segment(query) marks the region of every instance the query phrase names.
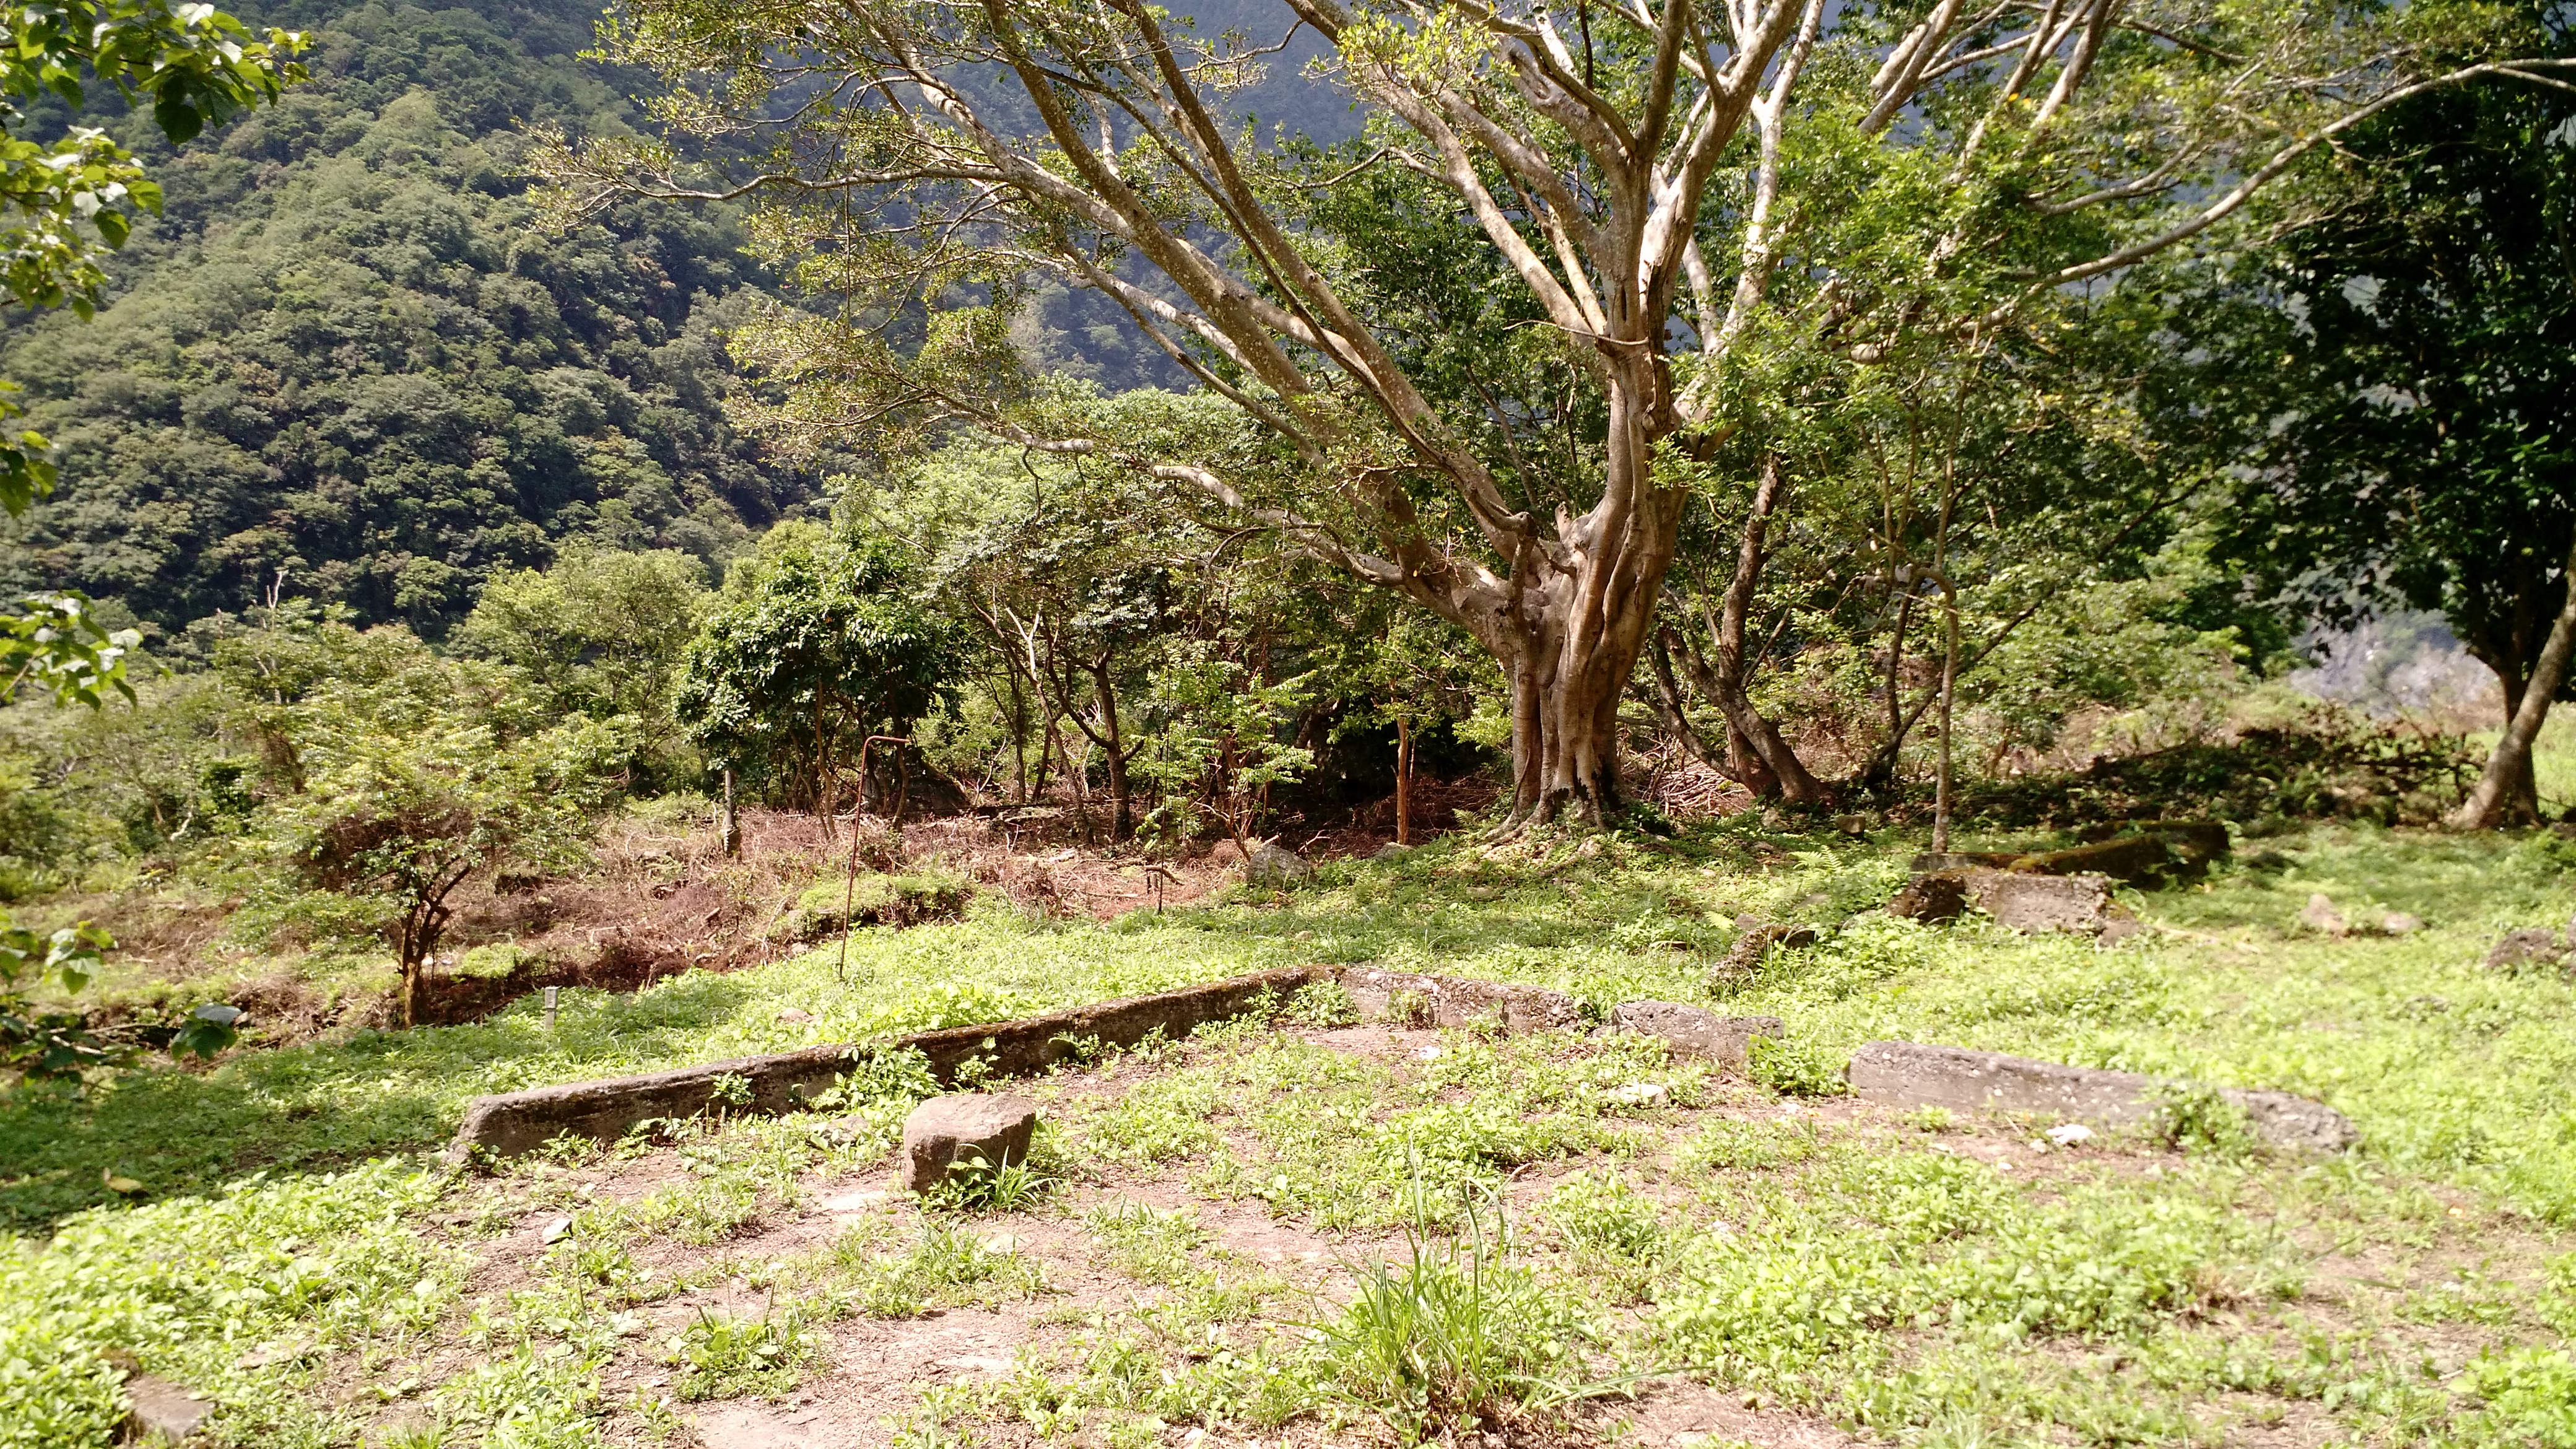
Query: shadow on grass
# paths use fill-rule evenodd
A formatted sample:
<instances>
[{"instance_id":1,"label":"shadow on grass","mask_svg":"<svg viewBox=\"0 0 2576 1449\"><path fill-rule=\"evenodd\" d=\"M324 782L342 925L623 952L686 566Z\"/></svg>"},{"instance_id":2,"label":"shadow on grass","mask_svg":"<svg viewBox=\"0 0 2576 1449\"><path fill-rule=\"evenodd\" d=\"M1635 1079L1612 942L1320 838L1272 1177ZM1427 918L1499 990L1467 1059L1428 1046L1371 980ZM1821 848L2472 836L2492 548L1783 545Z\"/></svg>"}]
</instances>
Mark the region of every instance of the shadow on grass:
<instances>
[{"instance_id":1,"label":"shadow on grass","mask_svg":"<svg viewBox=\"0 0 2576 1449\"><path fill-rule=\"evenodd\" d=\"M0 1106L0 1229L41 1232L66 1213L122 1198L104 1182L109 1175L137 1180L145 1197L206 1193L233 1179L261 1170L307 1170L443 1146L472 1095L650 1069L689 1060L705 1029L732 1017L752 994L748 982L698 972L636 996L567 992L555 1031L546 1031L531 1000L479 1024L401 1032L362 1031L346 1042L242 1053L208 1073L157 1067L135 1071L81 1096L43 1088L22 1088Z\"/></svg>"}]
</instances>

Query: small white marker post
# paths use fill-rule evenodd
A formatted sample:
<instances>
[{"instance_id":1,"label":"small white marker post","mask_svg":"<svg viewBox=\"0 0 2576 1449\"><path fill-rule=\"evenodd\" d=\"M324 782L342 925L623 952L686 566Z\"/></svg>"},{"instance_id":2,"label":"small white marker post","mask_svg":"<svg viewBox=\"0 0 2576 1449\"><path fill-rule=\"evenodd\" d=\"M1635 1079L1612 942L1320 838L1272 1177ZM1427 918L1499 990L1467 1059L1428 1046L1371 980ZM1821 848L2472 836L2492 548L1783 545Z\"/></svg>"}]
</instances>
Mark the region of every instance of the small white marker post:
<instances>
[{"instance_id":1,"label":"small white marker post","mask_svg":"<svg viewBox=\"0 0 2576 1449\"><path fill-rule=\"evenodd\" d=\"M556 1026L559 987L549 986L543 989L543 1008L545 1028L551 1032Z\"/></svg>"}]
</instances>

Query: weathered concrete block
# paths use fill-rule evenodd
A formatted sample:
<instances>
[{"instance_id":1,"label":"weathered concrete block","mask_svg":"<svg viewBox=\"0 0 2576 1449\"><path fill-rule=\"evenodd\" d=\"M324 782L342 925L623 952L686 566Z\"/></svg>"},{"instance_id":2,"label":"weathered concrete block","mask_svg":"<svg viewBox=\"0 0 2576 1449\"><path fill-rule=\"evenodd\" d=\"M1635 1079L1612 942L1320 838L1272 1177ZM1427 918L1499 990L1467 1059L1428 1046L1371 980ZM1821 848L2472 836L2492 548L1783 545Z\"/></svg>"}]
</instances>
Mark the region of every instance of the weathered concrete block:
<instances>
[{"instance_id":1,"label":"weathered concrete block","mask_svg":"<svg viewBox=\"0 0 2576 1449\"><path fill-rule=\"evenodd\" d=\"M1006 1095L964 1094L933 1098L918 1105L906 1119L896 1179L904 1190L923 1194L947 1179L951 1165L962 1158L979 1157L995 1169L1026 1160L1037 1120L1037 1105L1028 1098Z\"/></svg>"},{"instance_id":2,"label":"weathered concrete block","mask_svg":"<svg viewBox=\"0 0 2576 1449\"><path fill-rule=\"evenodd\" d=\"M1334 978L1330 967L1290 967L1147 996L1128 998L1005 1022L913 1033L880 1047L842 1044L648 1074L561 1085L475 1098L470 1103L449 1152L460 1158L478 1148L504 1158L531 1150L562 1134L610 1142L647 1119L687 1119L717 1106L719 1079L736 1078L749 1087L750 1100L722 1104L735 1114L773 1114L803 1109L806 1100L882 1050L920 1052L939 1081L952 1084L964 1063L978 1060L991 1075L1028 1075L1069 1059L1087 1042L1120 1047L1136 1045L1157 1031L1176 1040L1202 1024L1240 1016L1265 1000L1283 1000L1303 985Z\"/></svg>"},{"instance_id":3,"label":"weathered concrete block","mask_svg":"<svg viewBox=\"0 0 2576 1449\"><path fill-rule=\"evenodd\" d=\"M1938 1105L1962 1110L2024 1112L2117 1126L2149 1120L2157 1110L2156 1091L2165 1081L2140 1073L2082 1068L1995 1053L1919 1043L1879 1041L1866 1044L1854 1056L1847 1075L1855 1094L1865 1100L1898 1105ZM2305 1150L2340 1151L2358 1140L2350 1121L2326 1105L2280 1092L2221 1089L2220 1095L2245 1111L2256 1135L2273 1145Z\"/></svg>"},{"instance_id":4,"label":"weathered concrete block","mask_svg":"<svg viewBox=\"0 0 2576 1449\"><path fill-rule=\"evenodd\" d=\"M2102 876L2054 876L1977 870L1968 874L1966 886L1970 902L2004 926L2028 932L2073 932L2098 936L2125 914L2113 901L2110 882Z\"/></svg>"},{"instance_id":5,"label":"weathered concrete block","mask_svg":"<svg viewBox=\"0 0 2576 1449\"><path fill-rule=\"evenodd\" d=\"M127 1441L142 1444L179 1444L195 1434L215 1410L215 1403L175 1383L149 1375L130 1376L125 1386L130 1406L126 1429Z\"/></svg>"},{"instance_id":6,"label":"weathered concrete block","mask_svg":"<svg viewBox=\"0 0 2576 1449\"><path fill-rule=\"evenodd\" d=\"M1461 1027L1483 1022L1498 1022L1506 1031L1517 1032L1571 1028L1584 1020L1580 1001L1568 994L1536 987L1385 971L1372 968L1344 968L1339 980L1364 1021L1407 1018L1406 1005L1414 1008L1412 1024L1439 1027Z\"/></svg>"},{"instance_id":7,"label":"weathered concrete block","mask_svg":"<svg viewBox=\"0 0 2576 1449\"><path fill-rule=\"evenodd\" d=\"M1679 1052L1704 1057L1728 1067L1741 1069L1748 1060L1751 1039L1760 1035L1776 1039L1784 1035L1784 1025L1777 1017L1728 1017L1694 1006L1649 1000L1620 1003L1608 1014L1609 1027L1660 1037Z\"/></svg>"}]
</instances>

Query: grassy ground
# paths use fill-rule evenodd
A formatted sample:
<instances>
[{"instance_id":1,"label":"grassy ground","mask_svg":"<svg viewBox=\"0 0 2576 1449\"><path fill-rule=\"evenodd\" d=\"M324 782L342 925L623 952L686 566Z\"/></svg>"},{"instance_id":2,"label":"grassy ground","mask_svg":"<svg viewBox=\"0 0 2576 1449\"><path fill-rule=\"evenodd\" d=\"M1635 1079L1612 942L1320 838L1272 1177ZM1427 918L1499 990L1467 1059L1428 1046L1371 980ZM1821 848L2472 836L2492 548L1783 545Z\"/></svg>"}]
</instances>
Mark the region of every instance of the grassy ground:
<instances>
[{"instance_id":1,"label":"grassy ground","mask_svg":"<svg viewBox=\"0 0 2576 1449\"><path fill-rule=\"evenodd\" d=\"M2503 927L2564 922L2576 902L2567 855L2548 844L2335 830L2240 844L2240 863L2209 883L2133 902L2156 928L2115 949L1878 916L1908 844L1760 834L1748 825L1674 842L1495 859L1449 844L1391 863L1329 866L1299 890L1099 925L1038 923L987 905L960 924L860 933L838 980L830 947L754 973L685 976L629 998L570 992L551 1033L526 1003L483 1025L349 1039L238 1057L210 1073L139 1072L75 1098L21 1092L0 1110L0 1206L27 1234L0 1263L0 1446L108 1443L122 1362L214 1392L217 1439L242 1444L687 1442L696 1403L842 1381L852 1346L947 1305L1029 1325L1008 1366L890 1410L917 1443L1064 1435L1095 1442L1177 1442L1183 1429L1320 1442L1447 1433L1479 1415L1537 1437L1662 1442L1684 1382L1722 1442L1854 1431L1916 1443L2576 1443L2576 1366L2548 1346L2576 1321L2576 1046L2566 979L2486 973L2481 954ZM1440 1054L1339 1040L1318 1020L1229 1034L1052 1081L1056 1190L997 1218L892 1207L853 1217L819 1205L879 1172L907 1095L864 1097L843 1120L739 1124L613 1157L454 1180L421 1169L470 1094L997 1016L1313 959L1558 985L1600 1005L1642 995L1783 1017L1789 1048L1753 1088L1597 1038L1433 1039ZM1853 1045L1890 1035L2317 1095L2356 1120L2364 1148L2327 1164L2139 1140L2047 1151L2022 1123L1941 1123L1776 1092L1825 1088ZM1841 927L1719 995L1706 976L1741 911ZM1213 1228L1248 1214L1314 1240L1320 1268L1259 1267ZM2295 925L2312 891L2361 921L2404 910L2430 923L2407 938L2321 938ZM1663 1086L1661 1102L1622 1106L1604 1088ZM542 1252L534 1226L560 1214L572 1228ZM1577 1393L1637 1382L1638 1404Z\"/></svg>"}]
</instances>

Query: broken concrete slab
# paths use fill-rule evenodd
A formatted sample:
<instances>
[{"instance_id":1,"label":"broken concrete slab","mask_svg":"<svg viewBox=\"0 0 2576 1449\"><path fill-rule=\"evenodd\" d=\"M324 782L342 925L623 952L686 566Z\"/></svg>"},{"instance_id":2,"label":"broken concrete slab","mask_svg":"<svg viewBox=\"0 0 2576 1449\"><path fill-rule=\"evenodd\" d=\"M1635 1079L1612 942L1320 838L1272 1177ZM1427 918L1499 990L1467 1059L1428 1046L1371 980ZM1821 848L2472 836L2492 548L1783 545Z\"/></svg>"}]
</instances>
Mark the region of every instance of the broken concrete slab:
<instances>
[{"instance_id":1,"label":"broken concrete slab","mask_svg":"<svg viewBox=\"0 0 2576 1449\"><path fill-rule=\"evenodd\" d=\"M2027 932L2072 932L2115 940L2138 928L2134 917L2114 900L2109 879L2098 875L2057 876L1969 867L1944 869L1919 875L1898 892L1887 908L1890 915L1930 923L1954 920L1972 906L2008 927Z\"/></svg>"},{"instance_id":2,"label":"broken concrete slab","mask_svg":"<svg viewBox=\"0 0 2576 1449\"><path fill-rule=\"evenodd\" d=\"M685 1120L720 1106L738 1116L804 1110L807 1100L880 1053L918 1051L939 1081L952 1084L964 1063L978 1060L991 1075L1028 1075L1072 1058L1089 1045L1131 1047L1157 1032L1177 1040L1204 1023L1237 1017L1265 1002L1283 1001L1302 986L1335 978L1333 967L1286 967L1224 981L1003 1022L915 1033L881 1045L842 1044L632 1076L530 1089L471 1100L449 1153L460 1160L478 1150L497 1156L517 1156L563 1134L611 1143L638 1124L652 1119Z\"/></svg>"},{"instance_id":3,"label":"broken concrete slab","mask_svg":"<svg viewBox=\"0 0 2576 1449\"><path fill-rule=\"evenodd\" d=\"M128 1443L178 1445L197 1433L216 1408L213 1401L168 1380L138 1373L127 1380L125 1387L130 1406L126 1427Z\"/></svg>"},{"instance_id":4,"label":"broken concrete slab","mask_svg":"<svg viewBox=\"0 0 2576 1449\"><path fill-rule=\"evenodd\" d=\"M2129 915L2113 899L2110 880L2100 875L2052 876L1990 871L1969 872L1966 886L1971 903L2003 926L2030 933L2067 932L2100 936Z\"/></svg>"},{"instance_id":5,"label":"broken concrete slab","mask_svg":"<svg viewBox=\"0 0 2576 1449\"><path fill-rule=\"evenodd\" d=\"M2149 1121L2158 1110L2157 1093L2177 1083L2140 1073L2082 1068L1983 1051L1908 1042L1879 1041L1865 1044L1854 1056L1846 1078L1861 1099L1897 1105L1932 1105L1964 1110L2022 1112L2115 1126ZM2256 1135L2272 1145L2303 1150L2341 1152L2359 1139L2347 1118L2324 1104L2282 1092L2220 1089L2221 1096L2245 1112Z\"/></svg>"},{"instance_id":6,"label":"broken concrete slab","mask_svg":"<svg viewBox=\"0 0 2576 1449\"><path fill-rule=\"evenodd\" d=\"M1010 1095L960 1094L929 1099L915 1107L905 1121L896 1181L906 1191L923 1194L947 1180L952 1166L961 1160L978 1160L995 1169L1026 1161L1037 1120L1037 1103L1027 1098Z\"/></svg>"},{"instance_id":7,"label":"broken concrete slab","mask_svg":"<svg viewBox=\"0 0 2576 1449\"><path fill-rule=\"evenodd\" d=\"M1362 1020L1395 1021L1408 1025L1453 1028L1493 1022L1511 1033L1570 1028L1583 1024L1582 1002L1565 993L1536 987L1361 968L1344 968L1338 977Z\"/></svg>"},{"instance_id":8,"label":"broken concrete slab","mask_svg":"<svg viewBox=\"0 0 2576 1449\"><path fill-rule=\"evenodd\" d=\"M1703 1057L1727 1067L1742 1069L1748 1060L1751 1040L1756 1037L1781 1038L1786 1031L1779 1017L1731 1017L1688 1005L1649 1000L1622 1002L1608 1014L1607 1027L1663 1038L1678 1053Z\"/></svg>"}]
</instances>

